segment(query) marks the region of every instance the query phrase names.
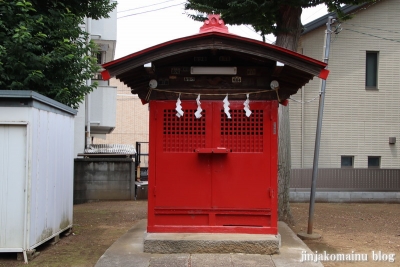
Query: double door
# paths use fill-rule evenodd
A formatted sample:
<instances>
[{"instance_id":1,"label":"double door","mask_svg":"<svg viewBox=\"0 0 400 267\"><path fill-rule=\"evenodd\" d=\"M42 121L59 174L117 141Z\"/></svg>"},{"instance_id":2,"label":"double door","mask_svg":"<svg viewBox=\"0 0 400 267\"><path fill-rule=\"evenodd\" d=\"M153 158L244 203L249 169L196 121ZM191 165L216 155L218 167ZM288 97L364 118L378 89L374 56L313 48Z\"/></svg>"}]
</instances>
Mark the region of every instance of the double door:
<instances>
[{"instance_id":1,"label":"double door","mask_svg":"<svg viewBox=\"0 0 400 267\"><path fill-rule=\"evenodd\" d=\"M161 101L151 103L150 126L149 203L149 231L169 232L173 230L179 232L267 232L276 226L271 220L276 220L277 138L277 102L255 101L249 103L252 113L248 118L243 109L243 101L231 101L229 108L230 119L225 112L222 101L201 101L202 110L200 119L195 117L197 106L194 101L183 101L181 105L184 112L182 117L176 117L175 101Z\"/></svg>"}]
</instances>

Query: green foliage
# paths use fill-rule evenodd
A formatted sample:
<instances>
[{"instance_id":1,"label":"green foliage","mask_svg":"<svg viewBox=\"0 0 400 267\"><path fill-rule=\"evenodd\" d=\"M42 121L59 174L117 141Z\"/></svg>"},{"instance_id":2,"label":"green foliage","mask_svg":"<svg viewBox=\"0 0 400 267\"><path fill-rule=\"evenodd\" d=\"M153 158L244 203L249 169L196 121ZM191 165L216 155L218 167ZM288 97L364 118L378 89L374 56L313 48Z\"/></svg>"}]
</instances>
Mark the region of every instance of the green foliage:
<instances>
[{"instance_id":1,"label":"green foliage","mask_svg":"<svg viewBox=\"0 0 400 267\"><path fill-rule=\"evenodd\" d=\"M44 13L48 10L52 10L56 9L65 12L67 10L73 14L81 18L85 17L89 17L93 19L107 18L109 13L116 7L116 3L110 3L110 0L61 0L57 1L51 0L31 0L31 1L39 12Z\"/></svg>"},{"instance_id":2,"label":"green foliage","mask_svg":"<svg viewBox=\"0 0 400 267\"><path fill-rule=\"evenodd\" d=\"M340 18L344 15L339 9L345 4L359 4L371 1L373 0L237 0L233 1L217 0L188 0L185 5L185 9L200 12L200 14L191 14L188 16L195 20L202 21L206 18L205 14L215 13L217 14L221 14L221 16L227 24L235 25L248 24L253 26L253 28L263 36L272 33L277 36L282 29L279 24L281 11L286 7L298 7L303 8L312 7L321 4L325 4L330 12L337 12Z\"/></svg>"},{"instance_id":3,"label":"green foliage","mask_svg":"<svg viewBox=\"0 0 400 267\"><path fill-rule=\"evenodd\" d=\"M74 108L78 107L84 96L95 88L97 84L89 85L85 83L98 69L96 58L92 57L98 47L92 42L88 42L89 36L82 27L86 13L96 19L106 16L115 6L106 0L96 1L74 1L16 0L0 0L0 88L11 90L33 90Z\"/></svg>"}]
</instances>

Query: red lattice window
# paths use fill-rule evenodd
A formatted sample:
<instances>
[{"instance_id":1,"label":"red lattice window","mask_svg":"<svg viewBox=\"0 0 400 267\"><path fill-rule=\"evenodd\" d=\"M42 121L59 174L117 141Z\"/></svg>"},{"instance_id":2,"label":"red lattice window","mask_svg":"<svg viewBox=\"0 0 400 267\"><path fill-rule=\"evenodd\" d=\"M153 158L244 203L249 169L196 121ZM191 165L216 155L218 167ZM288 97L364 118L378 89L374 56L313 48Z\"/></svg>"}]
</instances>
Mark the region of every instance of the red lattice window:
<instances>
[{"instance_id":1,"label":"red lattice window","mask_svg":"<svg viewBox=\"0 0 400 267\"><path fill-rule=\"evenodd\" d=\"M202 117L198 119L193 115L197 110L187 109L183 110L184 112L184 116L180 118L176 116L176 110L172 109L165 109L163 117L163 148L164 152L193 152L197 148L205 148L206 132L206 112L204 109L202 112Z\"/></svg>"},{"instance_id":2,"label":"red lattice window","mask_svg":"<svg viewBox=\"0 0 400 267\"><path fill-rule=\"evenodd\" d=\"M230 110L231 119L228 118L223 110L221 110L221 146L224 147L229 148L234 152L263 152L263 110L252 110L252 113L250 117L246 117L244 110Z\"/></svg>"}]
</instances>

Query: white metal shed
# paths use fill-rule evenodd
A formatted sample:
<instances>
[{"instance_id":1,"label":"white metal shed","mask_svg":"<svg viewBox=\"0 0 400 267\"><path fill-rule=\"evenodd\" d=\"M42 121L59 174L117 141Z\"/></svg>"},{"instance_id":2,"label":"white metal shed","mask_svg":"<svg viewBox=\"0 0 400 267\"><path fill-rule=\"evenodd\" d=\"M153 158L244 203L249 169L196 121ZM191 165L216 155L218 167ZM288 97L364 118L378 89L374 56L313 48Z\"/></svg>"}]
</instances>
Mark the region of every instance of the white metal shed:
<instances>
[{"instance_id":1,"label":"white metal shed","mask_svg":"<svg viewBox=\"0 0 400 267\"><path fill-rule=\"evenodd\" d=\"M32 91L0 90L0 247L0 252L22 252L26 263L27 261L27 252L32 252L36 247L66 230L72 227L73 215L73 178L74 116L78 111Z\"/></svg>"}]
</instances>

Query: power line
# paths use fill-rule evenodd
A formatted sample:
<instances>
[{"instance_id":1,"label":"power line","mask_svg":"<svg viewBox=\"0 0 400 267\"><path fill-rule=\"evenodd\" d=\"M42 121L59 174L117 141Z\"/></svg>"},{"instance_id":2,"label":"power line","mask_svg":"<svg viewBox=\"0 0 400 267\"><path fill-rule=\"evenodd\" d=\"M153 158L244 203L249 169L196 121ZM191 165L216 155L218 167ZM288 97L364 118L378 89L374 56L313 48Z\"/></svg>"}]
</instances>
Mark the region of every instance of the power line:
<instances>
[{"instance_id":1,"label":"power line","mask_svg":"<svg viewBox=\"0 0 400 267\"><path fill-rule=\"evenodd\" d=\"M173 0L168 0L166 1L150 5L139 7L126 10L116 12L119 13L135 10L140 9L142 9L148 7L149 7L161 4L168 2L175 1Z\"/></svg>"},{"instance_id":2,"label":"power line","mask_svg":"<svg viewBox=\"0 0 400 267\"><path fill-rule=\"evenodd\" d=\"M391 42L396 42L400 43L400 40L392 39L387 38L378 36L371 34L366 33L351 29L344 29L346 30L354 32L365 35L373 37L384 40L393 41Z\"/></svg>"},{"instance_id":3,"label":"power line","mask_svg":"<svg viewBox=\"0 0 400 267\"><path fill-rule=\"evenodd\" d=\"M323 8L325 8L327 7L323 4L321 4L321 7L316 11L307 17L308 18L306 18L302 20L306 21L311 17L315 15L315 14L320 12Z\"/></svg>"},{"instance_id":4,"label":"power line","mask_svg":"<svg viewBox=\"0 0 400 267\"><path fill-rule=\"evenodd\" d=\"M116 18L118 19L127 17L137 15L148 13L160 10L165 9L176 6L180 5L185 3L186 2L181 2L181 3L173 5L172 5L165 7L157 9L141 12L127 15L120 17Z\"/></svg>"},{"instance_id":5,"label":"power line","mask_svg":"<svg viewBox=\"0 0 400 267\"><path fill-rule=\"evenodd\" d=\"M255 28L251 28L247 25L243 25L246 27L257 34L259 34L253 29ZM270 43L272 44L274 42L270 40L271 39L266 38L266 35L264 35L265 40L266 40Z\"/></svg>"},{"instance_id":6,"label":"power line","mask_svg":"<svg viewBox=\"0 0 400 267\"><path fill-rule=\"evenodd\" d=\"M247 32L246 32L242 26L249 28L249 30L253 31L252 32L253 35L253 32L257 34L259 38L260 37L262 36L260 35L254 31L246 25L242 24L243 25L237 25L236 29L240 30L242 33L247 35L248 37L249 33Z\"/></svg>"},{"instance_id":7,"label":"power line","mask_svg":"<svg viewBox=\"0 0 400 267\"><path fill-rule=\"evenodd\" d=\"M310 100L302 101L294 99L290 97L288 98L293 101L301 104L305 104L310 103L317 99L319 96L318 94L317 96Z\"/></svg>"},{"instance_id":8,"label":"power line","mask_svg":"<svg viewBox=\"0 0 400 267\"><path fill-rule=\"evenodd\" d=\"M383 31L391 33L400 33L400 32L389 30L377 28L364 26L355 24L348 23L349 25L356 26L360 27L374 30Z\"/></svg>"}]
</instances>

